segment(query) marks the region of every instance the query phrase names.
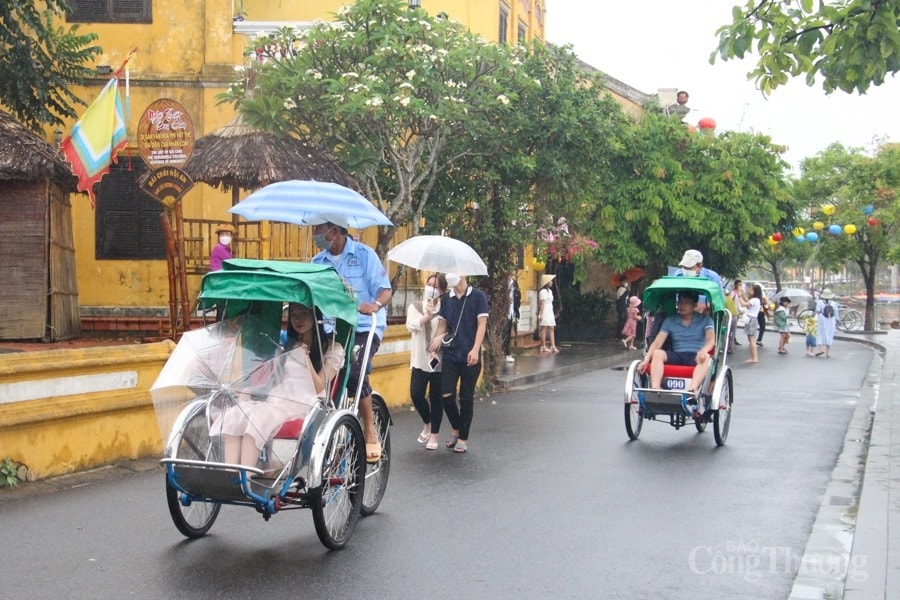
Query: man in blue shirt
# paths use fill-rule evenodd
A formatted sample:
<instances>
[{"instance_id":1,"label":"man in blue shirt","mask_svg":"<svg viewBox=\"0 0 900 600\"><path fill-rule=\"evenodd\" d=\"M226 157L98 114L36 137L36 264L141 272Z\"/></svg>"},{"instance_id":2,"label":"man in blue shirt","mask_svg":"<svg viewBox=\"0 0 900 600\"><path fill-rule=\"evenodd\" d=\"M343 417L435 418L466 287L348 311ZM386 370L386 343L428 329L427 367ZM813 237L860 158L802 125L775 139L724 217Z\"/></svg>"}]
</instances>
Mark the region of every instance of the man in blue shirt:
<instances>
[{"instance_id":1,"label":"man in blue shirt","mask_svg":"<svg viewBox=\"0 0 900 600\"><path fill-rule=\"evenodd\" d=\"M715 346L714 321L707 315L695 311L699 296L696 291L686 290L679 292L676 314L666 317L659 331L638 368L638 372L645 373L649 365L652 388L660 388L665 364L694 366L691 384L688 393L697 393L711 365L710 350ZM664 350L662 346L670 336L672 340L671 350Z\"/></svg>"},{"instance_id":2,"label":"man in blue shirt","mask_svg":"<svg viewBox=\"0 0 900 600\"><path fill-rule=\"evenodd\" d=\"M489 308L486 296L483 292L468 285L467 278L456 274L446 273L448 292L442 299L438 315L439 319L436 333L429 346L430 352L435 352L443 347L441 387L442 402L454 433L446 445L456 453L465 453L474 410L474 393L478 377L481 371L481 349L485 334ZM459 407L456 400L457 385L459 386Z\"/></svg>"},{"instance_id":3,"label":"man in blue shirt","mask_svg":"<svg viewBox=\"0 0 900 600\"><path fill-rule=\"evenodd\" d=\"M376 331L368 356L368 365L378 349L387 324L385 306L390 302L392 291L387 272L374 250L350 238L347 229L330 222L314 226L313 241L321 251L312 259L313 263L333 266L341 277L352 287L359 302L358 310L360 314L356 334L355 344L365 349L369 331L374 327ZM355 393L358 387L362 386L359 409L366 441L366 460L371 463L378 462L382 449L374 421L371 396L372 392L367 373L360 373L364 352L359 352L350 369L348 389Z\"/></svg>"}]
</instances>

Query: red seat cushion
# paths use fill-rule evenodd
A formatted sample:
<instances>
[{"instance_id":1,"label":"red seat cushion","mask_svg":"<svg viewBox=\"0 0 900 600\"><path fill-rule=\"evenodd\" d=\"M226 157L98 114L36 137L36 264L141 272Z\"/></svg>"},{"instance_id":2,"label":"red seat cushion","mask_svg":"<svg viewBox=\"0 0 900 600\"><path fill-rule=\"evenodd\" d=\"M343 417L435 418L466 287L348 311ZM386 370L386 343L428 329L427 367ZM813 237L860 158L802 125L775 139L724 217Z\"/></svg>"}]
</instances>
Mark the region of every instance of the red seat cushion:
<instances>
[{"instance_id":1,"label":"red seat cushion","mask_svg":"<svg viewBox=\"0 0 900 600\"><path fill-rule=\"evenodd\" d=\"M684 378L690 378L693 376L694 366L682 365L669 365L667 364L664 366L663 377Z\"/></svg>"},{"instance_id":2,"label":"red seat cushion","mask_svg":"<svg viewBox=\"0 0 900 600\"><path fill-rule=\"evenodd\" d=\"M296 419L294 420L286 421L276 433L274 436L275 439L298 439L304 423L303 419Z\"/></svg>"}]
</instances>

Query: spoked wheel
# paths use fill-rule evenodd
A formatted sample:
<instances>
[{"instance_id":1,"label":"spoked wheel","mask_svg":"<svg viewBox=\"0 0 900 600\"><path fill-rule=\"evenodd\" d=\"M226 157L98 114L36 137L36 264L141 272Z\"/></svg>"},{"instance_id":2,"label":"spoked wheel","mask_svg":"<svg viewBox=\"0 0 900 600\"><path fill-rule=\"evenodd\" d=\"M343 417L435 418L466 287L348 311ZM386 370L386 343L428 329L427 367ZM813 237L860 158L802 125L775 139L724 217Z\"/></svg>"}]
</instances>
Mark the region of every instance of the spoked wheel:
<instances>
[{"instance_id":1,"label":"spoked wheel","mask_svg":"<svg viewBox=\"0 0 900 600\"><path fill-rule=\"evenodd\" d=\"M714 397L716 409L713 415L714 436L717 445L720 446L724 445L728 435L732 411L733 394L733 385L731 371L727 370L721 387L718 399ZM722 406L727 406L723 416L723 409L718 408Z\"/></svg>"},{"instance_id":2,"label":"spoked wheel","mask_svg":"<svg viewBox=\"0 0 900 600\"><path fill-rule=\"evenodd\" d=\"M367 468L363 498L361 508L361 515L372 515L380 504L386 490L390 469L390 433L391 417L385 402L380 396L372 395L372 403L375 426L379 436L382 449L381 459L377 463L367 464Z\"/></svg>"},{"instance_id":3,"label":"spoked wheel","mask_svg":"<svg viewBox=\"0 0 900 600\"><path fill-rule=\"evenodd\" d=\"M366 470L364 442L364 437L358 420L350 415L343 415L337 420L327 443L323 465L322 485L310 491L311 505L316 532L321 542L330 549L340 549L346 544L354 530L360 514Z\"/></svg>"},{"instance_id":4,"label":"spoked wheel","mask_svg":"<svg viewBox=\"0 0 900 600\"><path fill-rule=\"evenodd\" d=\"M849 310L842 314L837 326L844 331L853 331L859 329L863 324L863 316L857 311L853 310Z\"/></svg>"},{"instance_id":5,"label":"spoked wheel","mask_svg":"<svg viewBox=\"0 0 900 600\"><path fill-rule=\"evenodd\" d=\"M702 417L694 419L694 424L696 429L698 433L704 432L708 423L706 419Z\"/></svg>"},{"instance_id":6,"label":"spoked wheel","mask_svg":"<svg viewBox=\"0 0 900 600\"><path fill-rule=\"evenodd\" d=\"M805 309L797 313L796 318L799 323L810 317L815 317L815 311L812 309Z\"/></svg>"},{"instance_id":7,"label":"spoked wheel","mask_svg":"<svg viewBox=\"0 0 900 600\"><path fill-rule=\"evenodd\" d=\"M201 537L207 533L215 521L221 508L221 504L217 503L195 501L186 506L180 500L180 494L177 490L170 486L167 477L166 486L166 498L171 517L177 529L185 536L192 539Z\"/></svg>"},{"instance_id":8,"label":"spoked wheel","mask_svg":"<svg viewBox=\"0 0 900 600\"><path fill-rule=\"evenodd\" d=\"M646 375L642 375L636 371L639 361L634 361L629 370L626 382L624 413L625 426L628 437L632 440L638 439L642 428L643 420L635 389L641 387L646 387Z\"/></svg>"},{"instance_id":9,"label":"spoked wheel","mask_svg":"<svg viewBox=\"0 0 900 600\"><path fill-rule=\"evenodd\" d=\"M167 475L166 480L166 498L171 517L177 529L188 538L197 538L206 534L217 518L221 505L217 503L195 501L187 505L181 503L180 492L171 486ZM216 449L210 437L205 410L200 409L188 418L182 430L172 458L195 460L215 460Z\"/></svg>"}]
</instances>

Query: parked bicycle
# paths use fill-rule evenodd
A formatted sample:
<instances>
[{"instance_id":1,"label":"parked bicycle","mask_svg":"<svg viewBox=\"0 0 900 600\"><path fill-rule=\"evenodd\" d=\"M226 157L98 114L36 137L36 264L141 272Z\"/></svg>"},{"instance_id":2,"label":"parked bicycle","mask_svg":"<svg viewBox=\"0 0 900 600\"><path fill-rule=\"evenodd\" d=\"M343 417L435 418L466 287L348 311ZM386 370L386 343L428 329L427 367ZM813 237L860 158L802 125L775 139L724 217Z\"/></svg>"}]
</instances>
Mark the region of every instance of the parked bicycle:
<instances>
[{"instance_id":1,"label":"parked bicycle","mask_svg":"<svg viewBox=\"0 0 900 600\"><path fill-rule=\"evenodd\" d=\"M863 327L864 321L862 314L858 311L839 304L837 328L842 331L848 332L857 330ZM802 323L807 317L815 317L816 314L814 309L809 308L799 312L796 317L798 323Z\"/></svg>"}]
</instances>

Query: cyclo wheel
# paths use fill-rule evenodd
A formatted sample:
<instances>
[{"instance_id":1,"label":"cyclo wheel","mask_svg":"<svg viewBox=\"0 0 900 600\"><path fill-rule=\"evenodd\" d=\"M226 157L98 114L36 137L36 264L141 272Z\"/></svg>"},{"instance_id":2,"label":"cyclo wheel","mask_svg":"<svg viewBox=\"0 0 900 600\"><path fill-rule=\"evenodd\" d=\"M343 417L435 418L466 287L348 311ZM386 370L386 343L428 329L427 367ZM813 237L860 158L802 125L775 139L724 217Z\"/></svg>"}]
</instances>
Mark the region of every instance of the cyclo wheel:
<instances>
[{"instance_id":1,"label":"cyclo wheel","mask_svg":"<svg viewBox=\"0 0 900 600\"><path fill-rule=\"evenodd\" d=\"M858 311L852 310L847 310L841 317L838 323L838 327L844 331L852 331L861 327L863 321L862 316Z\"/></svg>"},{"instance_id":2,"label":"cyclo wheel","mask_svg":"<svg viewBox=\"0 0 900 600\"><path fill-rule=\"evenodd\" d=\"M194 501L187 505L182 504L179 492L169 484L167 476L166 485L166 495L167 503L172 520L176 527L184 536L193 539L201 537L207 533L215 521L221 508L221 504L201 501Z\"/></svg>"},{"instance_id":3,"label":"cyclo wheel","mask_svg":"<svg viewBox=\"0 0 900 600\"><path fill-rule=\"evenodd\" d=\"M373 514L378 508L386 490L390 469L390 433L391 417L385 401L380 396L373 394L372 399L372 407L376 431L378 432L382 449L381 459L376 463L367 465L367 469L363 497L361 507L361 515L366 516Z\"/></svg>"},{"instance_id":4,"label":"cyclo wheel","mask_svg":"<svg viewBox=\"0 0 900 600\"><path fill-rule=\"evenodd\" d=\"M694 418L694 424L696 429L698 433L702 433L705 431L708 421L702 417L700 418Z\"/></svg>"},{"instance_id":5,"label":"cyclo wheel","mask_svg":"<svg viewBox=\"0 0 900 600\"><path fill-rule=\"evenodd\" d=\"M637 367L640 361L634 361L630 367L628 373L628 377L626 381L624 412L625 428L629 439L634 440L638 439L642 428L643 418L640 411L640 407L636 395L635 388L646 387L646 382L647 376L637 372Z\"/></svg>"},{"instance_id":6,"label":"cyclo wheel","mask_svg":"<svg viewBox=\"0 0 900 600\"><path fill-rule=\"evenodd\" d=\"M316 532L323 545L333 550L342 548L352 535L359 518L365 480L366 465L363 433L357 419L349 414L342 416L336 421L326 446L321 485L310 491L311 505Z\"/></svg>"},{"instance_id":7,"label":"cyclo wheel","mask_svg":"<svg viewBox=\"0 0 900 600\"><path fill-rule=\"evenodd\" d=\"M167 475L166 480L166 499L171 518L177 529L188 538L199 538L207 533L215 521L221 508L221 504L208 502L195 501L186 506L180 499L181 493L171 486ZM205 410L198 410L188 420L181 432L173 458L196 460L208 460L216 458L210 454L215 452L209 434Z\"/></svg>"},{"instance_id":8,"label":"cyclo wheel","mask_svg":"<svg viewBox=\"0 0 900 600\"><path fill-rule=\"evenodd\" d=\"M718 399L713 398L716 408L713 414L714 435L717 446L721 446L725 444L729 431L732 409L733 395L733 384L731 371L727 369L723 382ZM727 407L723 416L722 411L719 407L723 405Z\"/></svg>"}]
</instances>

